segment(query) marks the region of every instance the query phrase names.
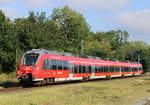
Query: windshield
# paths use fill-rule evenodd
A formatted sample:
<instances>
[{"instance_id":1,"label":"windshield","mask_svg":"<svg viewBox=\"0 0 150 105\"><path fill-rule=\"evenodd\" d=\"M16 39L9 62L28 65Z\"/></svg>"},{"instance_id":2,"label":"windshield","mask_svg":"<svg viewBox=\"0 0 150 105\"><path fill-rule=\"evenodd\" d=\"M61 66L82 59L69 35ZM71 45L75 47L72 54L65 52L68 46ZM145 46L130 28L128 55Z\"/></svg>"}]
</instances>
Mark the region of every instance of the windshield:
<instances>
[{"instance_id":1,"label":"windshield","mask_svg":"<svg viewBox=\"0 0 150 105\"><path fill-rule=\"evenodd\" d=\"M36 62L38 58L38 54L27 54L26 56L25 54L24 61L24 65L30 66L35 65Z\"/></svg>"}]
</instances>

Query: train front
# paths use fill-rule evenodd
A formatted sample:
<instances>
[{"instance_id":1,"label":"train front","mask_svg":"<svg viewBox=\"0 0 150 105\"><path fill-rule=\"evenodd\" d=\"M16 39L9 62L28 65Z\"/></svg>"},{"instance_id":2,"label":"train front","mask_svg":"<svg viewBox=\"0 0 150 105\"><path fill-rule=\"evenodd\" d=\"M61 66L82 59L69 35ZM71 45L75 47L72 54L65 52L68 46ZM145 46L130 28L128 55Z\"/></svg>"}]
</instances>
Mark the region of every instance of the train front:
<instances>
[{"instance_id":1,"label":"train front","mask_svg":"<svg viewBox=\"0 0 150 105\"><path fill-rule=\"evenodd\" d=\"M21 62L18 67L17 74L17 79L22 83L28 82L32 82L33 81L35 76L34 75L36 71L38 68L38 66L37 65L40 54L36 52L31 50L31 51L26 52L23 56Z\"/></svg>"}]
</instances>

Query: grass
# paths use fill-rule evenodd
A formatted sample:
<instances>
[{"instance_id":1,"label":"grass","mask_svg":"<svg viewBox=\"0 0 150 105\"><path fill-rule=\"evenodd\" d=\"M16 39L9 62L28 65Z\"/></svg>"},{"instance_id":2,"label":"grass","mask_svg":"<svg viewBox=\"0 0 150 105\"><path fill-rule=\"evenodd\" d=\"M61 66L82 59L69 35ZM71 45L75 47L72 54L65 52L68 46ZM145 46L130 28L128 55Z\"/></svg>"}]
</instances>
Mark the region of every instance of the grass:
<instances>
[{"instance_id":1,"label":"grass","mask_svg":"<svg viewBox=\"0 0 150 105\"><path fill-rule=\"evenodd\" d=\"M0 105L132 105L140 100L144 99L145 98L150 97L150 77L146 76L147 77L130 78L120 79L116 79L103 81L83 82L72 84L72 83L64 85L59 85L49 87L31 88L27 88L19 90L6 92L0 92Z\"/></svg>"}]
</instances>

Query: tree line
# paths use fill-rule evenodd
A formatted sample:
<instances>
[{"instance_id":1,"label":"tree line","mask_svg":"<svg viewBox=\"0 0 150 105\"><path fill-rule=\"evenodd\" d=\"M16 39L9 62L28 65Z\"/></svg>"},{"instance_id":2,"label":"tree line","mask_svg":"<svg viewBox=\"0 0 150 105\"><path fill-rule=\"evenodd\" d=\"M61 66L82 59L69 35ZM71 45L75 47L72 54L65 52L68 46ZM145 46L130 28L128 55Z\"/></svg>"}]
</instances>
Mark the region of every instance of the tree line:
<instances>
[{"instance_id":1,"label":"tree line","mask_svg":"<svg viewBox=\"0 0 150 105\"><path fill-rule=\"evenodd\" d=\"M89 25L83 16L83 15L75 11L67 6L63 8L55 8L50 16L46 16L46 12L36 13L31 11L26 18L17 18L13 21L6 17L3 11L0 9L0 73L7 73L15 71L23 53L28 50L33 49L47 49L59 51L64 52L69 52L80 55L84 55L97 56L102 58L106 58L112 60L129 61L136 62L140 61L143 65L145 71L150 71L150 46L146 43L142 41L131 41L133 42L128 41L129 35L128 31L120 30L113 30L106 32L92 32Z\"/></svg>"}]
</instances>

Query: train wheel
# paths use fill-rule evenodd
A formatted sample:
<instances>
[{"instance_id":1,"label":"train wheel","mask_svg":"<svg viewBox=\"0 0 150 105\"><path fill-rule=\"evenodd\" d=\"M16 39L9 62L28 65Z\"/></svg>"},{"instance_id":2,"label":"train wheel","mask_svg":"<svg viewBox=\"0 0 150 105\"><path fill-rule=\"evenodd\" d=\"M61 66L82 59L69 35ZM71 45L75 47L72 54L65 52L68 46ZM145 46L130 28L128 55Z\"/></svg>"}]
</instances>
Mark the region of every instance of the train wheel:
<instances>
[{"instance_id":1,"label":"train wheel","mask_svg":"<svg viewBox=\"0 0 150 105\"><path fill-rule=\"evenodd\" d=\"M47 84L50 85L54 83L54 78L48 78L47 80Z\"/></svg>"},{"instance_id":2,"label":"train wheel","mask_svg":"<svg viewBox=\"0 0 150 105\"><path fill-rule=\"evenodd\" d=\"M125 78L125 75L122 74L121 77L124 78Z\"/></svg>"},{"instance_id":3,"label":"train wheel","mask_svg":"<svg viewBox=\"0 0 150 105\"><path fill-rule=\"evenodd\" d=\"M54 83L54 78L46 78L41 82L40 86L43 86L50 85Z\"/></svg>"},{"instance_id":4,"label":"train wheel","mask_svg":"<svg viewBox=\"0 0 150 105\"><path fill-rule=\"evenodd\" d=\"M47 84L47 78L45 78L41 83L41 84L39 85L44 86Z\"/></svg>"},{"instance_id":5,"label":"train wheel","mask_svg":"<svg viewBox=\"0 0 150 105\"><path fill-rule=\"evenodd\" d=\"M111 76L106 76L106 79L111 79Z\"/></svg>"},{"instance_id":6,"label":"train wheel","mask_svg":"<svg viewBox=\"0 0 150 105\"><path fill-rule=\"evenodd\" d=\"M90 77L84 77L83 76L82 81L86 81L90 80Z\"/></svg>"},{"instance_id":7,"label":"train wheel","mask_svg":"<svg viewBox=\"0 0 150 105\"><path fill-rule=\"evenodd\" d=\"M90 77L87 77L88 82L90 79Z\"/></svg>"}]
</instances>

